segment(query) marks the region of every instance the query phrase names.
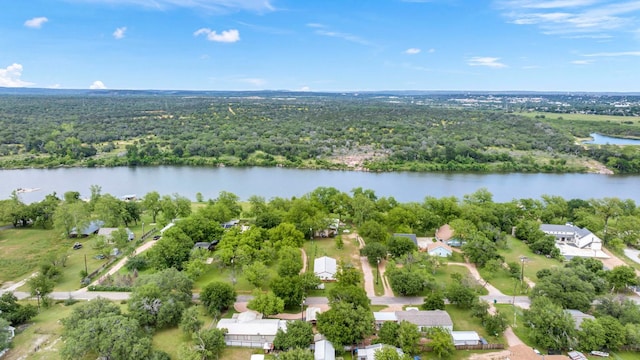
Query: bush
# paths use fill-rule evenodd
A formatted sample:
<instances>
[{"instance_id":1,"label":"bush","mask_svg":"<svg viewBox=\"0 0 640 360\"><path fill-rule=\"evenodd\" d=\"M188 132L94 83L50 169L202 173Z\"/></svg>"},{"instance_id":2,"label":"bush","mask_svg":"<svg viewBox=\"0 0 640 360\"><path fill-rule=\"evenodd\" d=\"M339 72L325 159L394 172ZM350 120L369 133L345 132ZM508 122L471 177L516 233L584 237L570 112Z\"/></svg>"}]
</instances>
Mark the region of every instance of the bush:
<instances>
[{"instance_id":1,"label":"bush","mask_svg":"<svg viewBox=\"0 0 640 360\"><path fill-rule=\"evenodd\" d=\"M131 287L124 286L108 285L93 285L88 287L89 292L90 291L101 291L122 292L130 292L132 291Z\"/></svg>"}]
</instances>

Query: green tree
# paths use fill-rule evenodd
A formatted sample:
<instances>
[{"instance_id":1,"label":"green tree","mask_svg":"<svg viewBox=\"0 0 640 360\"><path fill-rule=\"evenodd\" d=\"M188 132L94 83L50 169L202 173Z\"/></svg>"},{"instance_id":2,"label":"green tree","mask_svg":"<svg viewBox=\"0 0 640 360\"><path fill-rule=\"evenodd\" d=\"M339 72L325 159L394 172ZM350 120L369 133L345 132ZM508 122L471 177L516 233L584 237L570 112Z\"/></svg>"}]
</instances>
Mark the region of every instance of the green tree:
<instances>
[{"instance_id":1,"label":"green tree","mask_svg":"<svg viewBox=\"0 0 640 360\"><path fill-rule=\"evenodd\" d=\"M455 347L451 336L449 332L440 328L436 328L431 330L429 336L431 339L430 345L434 353L439 359L448 358L452 356L455 351Z\"/></svg>"},{"instance_id":2,"label":"green tree","mask_svg":"<svg viewBox=\"0 0 640 360\"><path fill-rule=\"evenodd\" d=\"M598 323L603 327L605 334L604 340L605 339L604 347L611 350L615 351L619 349L619 347L623 345L625 341L626 332L624 326L620 324L618 320L610 316L604 316L597 319Z\"/></svg>"},{"instance_id":3,"label":"green tree","mask_svg":"<svg viewBox=\"0 0 640 360\"><path fill-rule=\"evenodd\" d=\"M371 265L377 265L379 260L385 259L388 251L386 247L383 243L376 242L372 242L365 245L360 251L362 256L366 256L368 260Z\"/></svg>"},{"instance_id":4,"label":"green tree","mask_svg":"<svg viewBox=\"0 0 640 360\"><path fill-rule=\"evenodd\" d=\"M268 292L264 293L256 289L253 293L253 298L248 302L247 307L252 310L256 311L268 317L269 316L281 313L284 309L284 300L278 297L272 292Z\"/></svg>"},{"instance_id":5,"label":"green tree","mask_svg":"<svg viewBox=\"0 0 640 360\"><path fill-rule=\"evenodd\" d=\"M374 355L374 360L406 360L411 358L407 354L401 355L398 352L395 347L388 346L384 346L376 351Z\"/></svg>"},{"instance_id":6,"label":"green tree","mask_svg":"<svg viewBox=\"0 0 640 360\"><path fill-rule=\"evenodd\" d=\"M347 303L351 304L354 308L359 307L369 309L370 305L370 300L367 295L365 291L362 287L354 285L342 285L338 282L338 286L334 287L329 290L328 298L330 306L332 306L338 303Z\"/></svg>"},{"instance_id":7,"label":"green tree","mask_svg":"<svg viewBox=\"0 0 640 360\"><path fill-rule=\"evenodd\" d=\"M348 303L337 303L332 306L331 309L318 315L317 322L317 328L336 348L340 348L346 345L353 345L359 343L366 337L373 333L373 326L374 320L371 311L362 307L354 307Z\"/></svg>"},{"instance_id":8,"label":"green tree","mask_svg":"<svg viewBox=\"0 0 640 360\"><path fill-rule=\"evenodd\" d=\"M224 336L226 332L225 329L210 328L212 329L199 330L201 331L194 333L193 338L195 344L194 351L199 355L199 359L210 360L216 360L220 358L220 356L226 347Z\"/></svg>"},{"instance_id":9,"label":"green tree","mask_svg":"<svg viewBox=\"0 0 640 360\"><path fill-rule=\"evenodd\" d=\"M298 348L305 349L313 342L313 329L311 323L299 320L287 322L287 328L286 332L281 329L278 329L274 342L274 347L279 350L286 350Z\"/></svg>"},{"instance_id":10,"label":"green tree","mask_svg":"<svg viewBox=\"0 0 640 360\"><path fill-rule=\"evenodd\" d=\"M497 314L490 315L490 314L485 317L483 321L483 324L488 334L490 334L497 337L505 331L508 326L508 322L506 316L502 313L495 313Z\"/></svg>"},{"instance_id":11,"label":"green tree","mask_svg":"<svg viewBox=\"0 0 640 360\"><path fill-rule=\"evenodd\" d=\"M8 321L2 318L0 318L0 352L9 347L10 341L9 336L9 332L5 330L9 325Z\"/></svg>"},{"instance_id":12,"label":"green tree","mask_svg":"<svg viewBox=\"0 0 640 360\"><path fill-rule=\"evenodd\" d=\"M314 356L312 352L306 349L298 348L294 348L294 349L284 352L280 353L279 355L279 359L282 360L313 360Z\"/></svg>"},{"instance_id":13,"label":"green tree","mask_svg":"<svg viewBox=\"0 0 640 360\"><path fill-rule=\"evenodd\" d=\"M466 286L459 282L452 282L447 286L445 294L450 303L462 308L469 308L478 298L477 294L470 288Z\"/></svg>"},{"instance_id":14,"label":"green tree","mask_svg":"<svg viewBox=\"0 0 640 360\"><path fill-rule=\"evenodd\" d=\"M268 230L268 236L276 248L279 249L283 247L287 247L298 248L302 246L304 242L304 233L298 230L294 224L288 223L281 223L275 227Z\"/></svg>"},{"instance_id":15,"label":"green tree","mask_svg":"<svg viewBox=\"0 0 640 360\"><path fill-rule=\"evenodd\" d=\"M444 294L440 291L436 290L431 292L424 298L424 302L421 306L421 310L445 310Z\"/></svg>"},{"instance_id":16,"label":"green tree","mask_svg":"<svg viewBox=\"0 0 640 360\"><path fill-rule=\"evenodd\" d=\"M635 285L639 285L640 283L639 279L635 272L635 269L630 266L624 265L622 266L617 266L612 269L606 273L609 283L612 287L612 291L621 291L625 289L629 286Z\"/></svg>"},{"instance_id":17,"label":"green tree","mask_svg":"<svg viewBox=\"0 0 640 360\"><path fill-rule=\"evenodd\" d=\"M200 294L200 298L208 313L212 315L218 315L227 309L235 303L237 297L237 293L231 284L219 281L214 281L204 286Z\"/></svg>"},{"instance_id":18,"label":"green tree","mask_svg":"<svg viewBox=\"0 0 640 360\"><path fill-rule=\"evenodd\" d=\"M372 220L366 220L358 229L358 233L367 243L374 242L386 242L389 237L389 234L382 224Z\"/></svg>"},{"instance_id":19,"label":"green tree","mask_svg":"<svg viewBox=\"0 0 640 360\"><path fill-rule=\"evenodd\" d=\"M360 284L362 276L360 271L350 264L341 263L338 270L336 274L336 279L339 284L344 285L356 285Z\"/></svg>"},{"instance_id":20,"label":"green tree","mask_svg":"<svg viewBox=\"0 0 640 360\"><path fill-rule=\"evenodd\" d=\"M300 253L299 249L287 246L282 248L279 252L279 258L277 271L279 276L284 277L290 277L297 276L303 268L303 262Z\"/></svg>"},{"instance_id":21,"label":"green tree","mask_svg":"<svg viewBox=\"0 0 640 360\"><path fill-rule=\"evenodd\" d=\"M145 210L150 212L152 217L152 222L156 224L156 219L158 214L162 209L160 202L160 195L157 191L153 191L148 193L143 197L142 201L142 205Z\"/></svg>"},{"instance_id":22,"label":"green tree","mask_svg":"<svg viewBox=\"0 0 640 360\"><path fill-rule=\"evenodd\" d=\"M405 354L417 354L419 350L418 348L421 335L417 326L417 325L411 323L403 320L400 324L398 331L398 342L399 346Z\"/></svg>"},{"instance_id":23,"label":"green tree","mask_svg":"<svg viewBox=\"0 0 640 360\"><path fill-rule=\"evenodd\" d=\"M406 237L399 236L395 236L390 238L387 242L387 246L388 250L392 257L397 258L410 253L417 250L417 246L410 238Z\"/></svg>"},{"instance_id":24,"label":"green tree","mask_svg":"<svg viewBox=\"0 0 640 360\"><path fill-rule=\"evenodd\" d=\"M400 346L398 334L400 327L400 323L389 321L385 321L387 322L383 322L377 334L380 341L380 343L395 346Z\"/></svg>"},{"instance_id":25,"label":"green tree","mask_svg":"<svg viewBox=\"0 0 640 360\"><path fill-rule=\"evenodd\" d=\"M256 261L252 263L243 266L243 273L248 282L255 287L259 288L268 283L269 278L269 274L266 265L260 261Z\"/></svg>"},{"instance_id":26,"label":"green tree","mask_svg":"<svg viewBox=\"0 0 640 360\"><path fill-rule=\"evenodd\" d=\"M28 304L23 305L19 304L16 296L11 292L4 292L0 297L0 317L8 321L10 325L15 326L25 323L32 318L37 315L38 310L35 306Z\"/></svg>"},{"instance_id":27,"label":"green tree","mask_svg":"<svg viewBox=\"0 0 640 360\"><path fill-rule=\"evenodd\" d=\"M525 322L530 329L530 337L534 343L543 348L548 349L558 349L556 350L566 349L572 346L571 341L574 337L575 333L575 327L573 318L559 306L553 303L549 298L543 297L534 298L529 309L524 311L524 316Z\"/></svg>"},{"instance_id":28,"label":"green tree","mask_svg":"<svg viewBox=\"0 0 640 360\"><path fill-rule=\"evenodd\" d=\"M32 277L27 280L27 284L30 290L30 295L36 297L38 302L38 308L40 305L41 300L46 299L47 295L53 291L55 284L53 280L44 274L40 273ZM45 306L49 303L45 301L43 303Z\"/></svg>"},{"instance_id":29,"label":"green tree","mask_svg":"<svg viewBox=\"0 0 640 360\"><path fill-rule=\"evenodd\" d=\"M57 207L53 215L54 228L64 233L64 237L69 237L72 230L74 229L81 229L89 223L89 212L88 205L82 201L76 201L74 202L64 202Z\"/></svg>"},{"instance_id":30,"label":"green tree","mask_svg":"<svg viewBox=\"0 0 640 360\"><path fill-rule=\"evenodd\" d=\"M193 244L192 240L181 230L175 226L165 231L161 239L151 248L147 252L146 256L151 266L156 269L160 270L170 268L172 267L181 270L184 262L188 260L194 243Z\"/></svg>"},{"instance_id":31,"label":"green tree","mask_svg":"<svg viewBox=\"0 0 640 360\"><path fill-rule=\"evenodd\" d=\"M199 317L199 311L197 306L193 306L188 308L183 311L179 326L183 333L190 336L195 333L199 331L204 323Z\"/></svg>"},{"instance_id":32,"label":"green tree","mask_svg":"<svg viewBox=\"0 0 640 360\"><path fill-rule=\"evenodd\" d=\"M295 276L286 278L278 277L271 280L270 287L275 295L283 300L285 304L285 308L294 309L299 307L302 302L304 294L304 285L300 276Z\"/></svg>"},{"instance_id":33,"label":"green tree","mask_svg":"<svg viewBox=\"0 0 640 360\"><path fill-rule=\"evenodd\" d=\"M589 352L595 350L602 350L606 342L606 334L602 325L596 320L588 319L584 319L580 326L580 330L577 332L578 350Z\"/></svg>"}]
</instances>

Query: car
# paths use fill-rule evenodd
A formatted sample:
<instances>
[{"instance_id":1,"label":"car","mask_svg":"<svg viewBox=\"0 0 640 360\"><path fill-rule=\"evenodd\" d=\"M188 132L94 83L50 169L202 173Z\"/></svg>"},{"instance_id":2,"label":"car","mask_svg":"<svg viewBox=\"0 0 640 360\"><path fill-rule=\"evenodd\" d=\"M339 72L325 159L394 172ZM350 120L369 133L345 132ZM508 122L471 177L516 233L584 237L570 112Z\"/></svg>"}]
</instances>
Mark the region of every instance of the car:
<instances>
[{"instance_id":1,"label":"car","mask_svg":"<svg viewBox=\"0 0 640 360\"><path fill-rule=\"evenodd\" d=\"M103 254L99 254L95 256L94 255L94 259L101 260L105 259L107 257Z\"/></svg>"},{"instance_id":2,"label":"car","mask_svg":"<svg viewBox=\"0 0 640 360\"><path fill-rule=\"evenodd\" d=\"M161 235L155 235L154 237L153 235L153 240L157 240L161 238Z\"/></svg>"},{"instance_id":3,"label":"car","mask_svg":"<svg viewBox=\"0 0 640 360\"><path fill-rule=\"evenodd\" d=\"M73 249L76 250L80 249L82 248L82 244L78 242L76 242L75 244L74 242Z\"/></svg>"}]
</instances>

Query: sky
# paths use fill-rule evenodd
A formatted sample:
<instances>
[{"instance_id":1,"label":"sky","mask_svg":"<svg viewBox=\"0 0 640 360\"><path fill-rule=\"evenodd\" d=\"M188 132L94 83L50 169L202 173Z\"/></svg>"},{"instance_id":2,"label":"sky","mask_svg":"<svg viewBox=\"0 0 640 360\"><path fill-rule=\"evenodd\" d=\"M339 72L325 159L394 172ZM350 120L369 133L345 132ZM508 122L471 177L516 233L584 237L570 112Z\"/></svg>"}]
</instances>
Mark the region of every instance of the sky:
<instances>
[{"instance_id":1,"label":"sky","mask_svg":"<svg viewBox=\"0 0 640 360\"><path fill-rule=\"evenodd\" d=\"M233 90L353 91L412 90L639 92L640 88L640 0L613 0L0 0L0 87L23 87L85 89Z\"/></svg>"}]
</instances>

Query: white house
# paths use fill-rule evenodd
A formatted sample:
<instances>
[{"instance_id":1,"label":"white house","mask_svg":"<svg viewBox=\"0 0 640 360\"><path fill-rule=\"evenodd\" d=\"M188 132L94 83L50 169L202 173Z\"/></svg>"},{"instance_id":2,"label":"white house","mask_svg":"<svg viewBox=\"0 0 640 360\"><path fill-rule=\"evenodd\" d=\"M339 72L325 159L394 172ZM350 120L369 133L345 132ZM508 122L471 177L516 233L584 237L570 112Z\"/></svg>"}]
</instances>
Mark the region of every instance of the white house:
<instances>
[{"instance_id":1,"label":"white house","mask_svg":"<svg viewBox=\"0 0 640 360\"><path fill-rule=\"evenodd\" d=\"M451 335L455 346L460 345L476 345L481 344L480 336L477 332L473 331L451 331Z\"/></svg>"},{"instance_id":2,"label":"white house","mask_svg":"<svg viewBox=\"0 0 640 360\"><path fill-rule=\"evenodd\" d=\"M217 324L217 329L227 329L225 336L225 343L229 346L233 346L259 348L270 348L279 328L286 332L286 321L277 319L262 319L260 314L250 311L238 314L234 314L232 319L221 319Z\"/></svg>"},{"instance_id":3,"label":"white house","mask_svg":"<svg viewBox=\"0 0 640 360\"><path fill-rule=\"evenodd\" d=\"M335 280L335 276L337 272L337 264L336 259L326 256L314 259L314 274L324 281L331 281Z\"/></svg>"},{"instance_id":4,"label":"white house","mask_svg":"<svg viewBox=\"0 0 640 360\"><path fill-rule=\"evenodd\" d=\"M548 224L541 224L540 229L546 234L554 236L556 241L556 246L560 251L562 255L568 258L575 257L592 257L605 258L609 257L602 251L602 240L586 228L581 228L569 223L564 225Z\"/></svg>"},{"instance_id":5,"label":"white house","mask_svg":"<svg viewBox=\"0 0 640 360\"><path fill-rule=\"evenodd\" d=\"M429 255L434 256L443 257L447 257L452 256L453 252L452 248L450 246L443 242L437 241L438 242L433 242L428 244L426 248L427 251Z\"/></svg>"},{"instance_id":6,"label":"white house","mask_svg":"<svg viewBox=\"0 0 640 360\"><path fill-rule=\"evenodd\" d=\"M424 331L429 328L438 327L453 331L453 323L449 314L443 310L438 310L422 311L415 308L408 308L404 311L386 312L373 312L376 327L379 329L382 324L389 321L396 322L406 321L416 325L420 331Z\"/></svg>"},{"instance_id":7,"label":"white house","mask_svg":"<svg viewBox=\"0 0 640 360\"><path fill-rule=\"evenodd\" d=\"M315 324L317 320L317 315L321 312L321 308L317 307L308 307L305 312L306 317L306 321Z\"/></svg>"},{"instance_id":8,"label":"white house","mask_svg":"<svg viewBox=\"0 0 640 360\"><path fill-rule=\"evenodd\" d=\"M314 360L335 360L335 349L331 342L327 340L321 340L316 342L315 341L314 352Z\"/></svg>"}]
</instances>

